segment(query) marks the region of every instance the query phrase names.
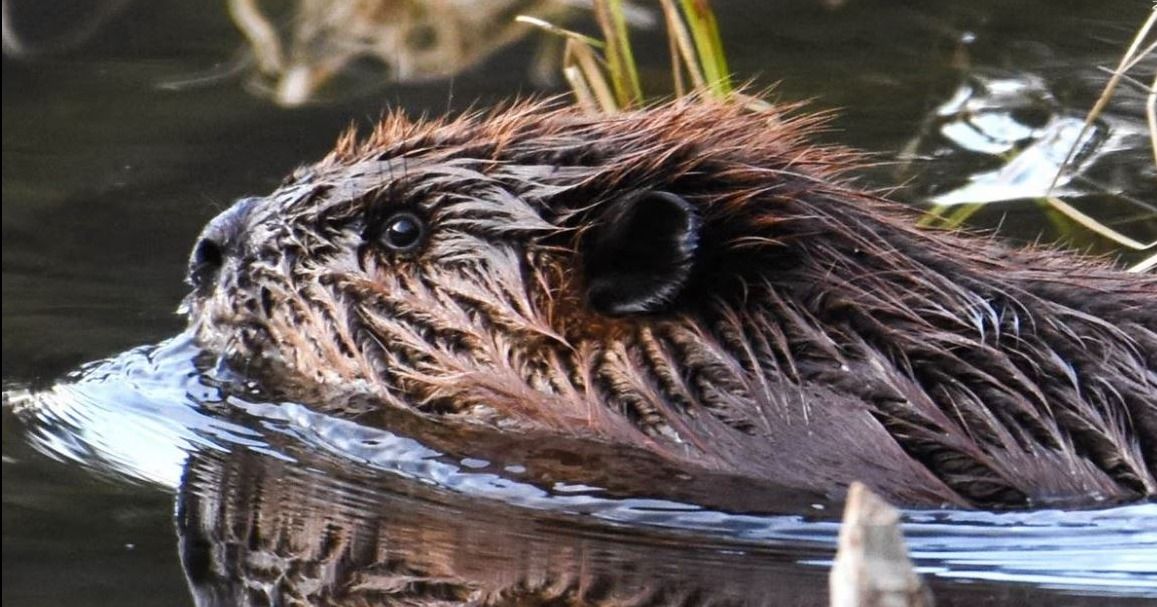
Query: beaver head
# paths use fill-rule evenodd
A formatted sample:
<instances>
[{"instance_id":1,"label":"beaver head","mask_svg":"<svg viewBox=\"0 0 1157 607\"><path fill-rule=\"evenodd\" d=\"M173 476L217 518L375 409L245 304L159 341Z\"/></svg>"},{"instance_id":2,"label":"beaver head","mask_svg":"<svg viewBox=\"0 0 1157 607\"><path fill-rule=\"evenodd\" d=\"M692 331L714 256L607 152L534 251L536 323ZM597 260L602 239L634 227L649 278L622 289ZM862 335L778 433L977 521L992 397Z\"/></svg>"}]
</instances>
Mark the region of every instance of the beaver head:
<instances>
[{"instance_id":1,"label":"beaver head","mask_svg":"<svg viewBox=\"0 0 1157 607\"><path fill-rule=\"evenodd\" d=\"M354 416L365 411L331 396L356 391L374 406L406 409L450 423L469 422L510 430L538 429L636 444L706 468L836 492L859 478L901 503L1024 505L1046 499L1130 498L1153 493L1157 420L1157 279L1126 274L1058 252L1007 249L990 240L916 230L903 210L840 179L856 158L847 151L805 143L814 118L699 101L682 101L607 118L531 103L486 115L420 123L390 115L362 143L348 133L325 160L299 171L270 196L243 200L208 224L191 256L187 308L198 343L246 375L320 408Z\"/></svg>"}]
</instances>

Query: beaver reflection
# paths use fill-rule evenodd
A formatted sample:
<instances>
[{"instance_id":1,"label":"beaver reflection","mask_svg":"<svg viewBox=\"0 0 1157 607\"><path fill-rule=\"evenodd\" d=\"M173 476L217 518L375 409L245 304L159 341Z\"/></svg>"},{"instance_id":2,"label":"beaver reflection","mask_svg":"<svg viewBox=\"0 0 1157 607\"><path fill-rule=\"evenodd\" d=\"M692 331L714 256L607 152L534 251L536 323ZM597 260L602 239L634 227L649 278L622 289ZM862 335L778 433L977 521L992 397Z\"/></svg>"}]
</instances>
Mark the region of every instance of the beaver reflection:
<instances>
[{"instance_id":1,"label":"beaver reflection","mask_svg":"<svg viewBox=\"0 0 1157 607\"><path fill-rule=\"evenodd\" d=\"M561 605L777 604L824 605L825 569L803 569L792 562L804 556L823 558L823 551L784 551L768 546L691 542L683 535L601 525L580 517L534 511L436 490L424 484L351 470L349 464L300 452L306 461L296 463L240 448L230 453L200 452L189 461L179 494L177 522L182 560L197 605L458 605L462 604Z\"/></svg>"},{"instance_id":2,"label":"beaver reflection","mask_svg":"<svg viewBox=\"0 0 1157 607\"><path fill-rule=\"evenodd\" d=\"M1006 507L1137 499L1157 492L1157 277L1124 274L1101 263L1043 249L1010 250L995 241L916 229L899 206L851 187L840 177L856 160L850 153L805 142L812 119L696 101L679 102L606 119L530 105L446 121L416 123L392 115L363 142L348 134L323 162L298 172L270 196L246 202L207 229L192 261L189 318L198 343L280 395L353 418L384 409L408 410L450 426L488 426L510 434L531 431L639 446L690 469L706 469L834 495L860 479L894 503ZM373 405L344 407L352 393Z\"/></svg>"}]
</instances>

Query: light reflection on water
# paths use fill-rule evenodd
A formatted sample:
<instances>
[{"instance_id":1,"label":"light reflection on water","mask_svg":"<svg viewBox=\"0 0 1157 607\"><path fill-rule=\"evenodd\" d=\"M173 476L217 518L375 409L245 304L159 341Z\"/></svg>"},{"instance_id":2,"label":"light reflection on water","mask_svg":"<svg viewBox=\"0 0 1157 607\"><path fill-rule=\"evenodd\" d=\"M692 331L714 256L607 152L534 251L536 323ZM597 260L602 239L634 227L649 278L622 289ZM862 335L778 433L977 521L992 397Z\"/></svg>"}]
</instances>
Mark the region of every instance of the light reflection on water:
<instances>
[{"instance_id":1,"label":"light reflection on water","mask_svg":"<svg viewBox=\"0 0 1157 607\"><path fill-rule=\"evenodd\" d=\"M631 562L648 559L648 589L661 582L665 592L721 592L746 602L796 574L812 581L799 591L805 598L826 572L837 536L836 505L818 504L823 510L776 504L763 511L729 512L642 491L633 497L588 483L532 478L523 462L448 456L407 437L313 412L301 405L246 402L205 385L193 362L195 351L186 337L179 337L155 347L138 348L87 367L45 391L8 390L4 398L24 424L31 443L52 457L77 462L100 473L160 486L178 494L180 528L186 568L209 557L190 558L188 551L207 542L216 567L232 567L233 575L190 579L203 605L236 598L230 585L269 574L247 560L228 563L219 545L228 545L236 521L250 521L267 538L271 533L253 520L294 522L294 541L307 543L311 524L343 538L370 536L389 539L392 561L405 562L412 575L439 576L463 593L499 587L514 579L528 593L527 566L544 558L561 568L547 576L555 586L589 589L591 584L640 592L640 578L625 579L612 568L593 569L576 545L598 544L598 553ZM906 511L904 528L913 561L941 587L949 581L1011 585L1066 594L1157 598L1157 503L1094 510L999 513L971 511ZM470 566L451 567L429 556L432 533L449 552L471 553L460 534L486 536L490 551L514 538L529 551L514 561L479 552ZM373 571L375 558L345 556L347 569ZM679 562L699 562L705 557L711 564L690 577ZM295 559L322 559L321 553L294 551ZM454 521L455 534L438 536L446 521ZM568 577L576 566L594 577Z\"/></svg>"}]
</instances>

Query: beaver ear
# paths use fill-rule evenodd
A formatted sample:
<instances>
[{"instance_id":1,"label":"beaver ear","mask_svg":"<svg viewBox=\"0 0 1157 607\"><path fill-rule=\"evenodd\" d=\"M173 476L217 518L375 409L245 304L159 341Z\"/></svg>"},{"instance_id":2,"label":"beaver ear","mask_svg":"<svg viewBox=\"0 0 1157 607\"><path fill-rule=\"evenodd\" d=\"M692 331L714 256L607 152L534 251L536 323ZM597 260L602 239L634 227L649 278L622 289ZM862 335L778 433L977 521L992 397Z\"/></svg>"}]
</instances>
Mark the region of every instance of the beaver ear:
<instances>
[{"instance_id":1,"label":"beaver ear","mask_svg":"<svg viewBox=\"0 0 1157 607\"><path fill-rule=\"evenodd\" d=\"M693 206L682 197L667 192L651 191L626 201L613 203L583 240L584 268L587 288L586 299L596 311L614 315L655 312L665 309L683 290L689 281L699 241L700 220Z\"/></svg>"}]
</instances>

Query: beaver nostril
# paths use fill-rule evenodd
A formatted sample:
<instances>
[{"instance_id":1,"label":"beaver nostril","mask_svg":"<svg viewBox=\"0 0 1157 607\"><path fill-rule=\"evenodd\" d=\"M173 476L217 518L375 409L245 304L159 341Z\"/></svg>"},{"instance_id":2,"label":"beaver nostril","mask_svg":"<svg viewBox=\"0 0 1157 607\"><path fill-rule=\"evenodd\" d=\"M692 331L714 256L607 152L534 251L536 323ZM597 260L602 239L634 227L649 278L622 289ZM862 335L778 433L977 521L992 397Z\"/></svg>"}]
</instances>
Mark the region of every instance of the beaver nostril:
<instances>
[{"instance_id":1,"label":"beaver nostril","mask_svg":"<svg viewBox=\"0 0 1157 607\"><path fill-rule=\"evenodd\" d=\"M274 311L274 304L271 291L267 287L262 287L260 291L260 298L262 309L266 318L272 318Z\"/></svg>"},{"instance_id":2,"label":"beaver nostril","mask_svg":"<svg viewBox=\"0 0 1157 607\"><path fill-rule=\"evenodd\" d=\"M201 290L207 289L216 279L219 271L224 265L227 257L239 254L242 248L241 243L249 214L260 198L247 198L239 201L212 219L201 233L189 259L187 282L196 289Z\"/></svg>"}]
</instances>

